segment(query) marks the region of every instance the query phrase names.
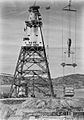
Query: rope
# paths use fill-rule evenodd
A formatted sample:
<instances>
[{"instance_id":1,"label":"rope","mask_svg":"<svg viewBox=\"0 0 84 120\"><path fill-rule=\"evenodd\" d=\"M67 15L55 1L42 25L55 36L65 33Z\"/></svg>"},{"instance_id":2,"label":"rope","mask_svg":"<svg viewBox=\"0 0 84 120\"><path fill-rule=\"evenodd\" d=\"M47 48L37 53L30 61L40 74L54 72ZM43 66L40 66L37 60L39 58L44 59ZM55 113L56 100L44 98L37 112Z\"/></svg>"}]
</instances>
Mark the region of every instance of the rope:
<instances>
[{"instance_id":1,"label":"rope","mask_svg":"<svg viewBox=\"0 0 84 120\"><path fill-rule=\"evenodd\" d=\"M34 2L33 6L37 5L36 4L36 0L34 0Z\"/></svg>"},{"instance_id":2,"label":"rope","mask_svg":"<svg viewBox=\"0 0 84 120\"><path fill-rule=\"evenodd\" d=\"M47 33L48 37L47 38L47 58L49 62L49 33ZM48 22L49 24L49 20L48 18ZM48 16L49 16L49 15L48 14ZM48 30L48 32L49 32L49 31Z\"/></svg>"},{"instance_id":3,"label":"rope","mask_svg":"<svg viewBox=\"0 0 84 120\"><path fill-rule=\"evenodd\" d=\"M50 36L49 31L48 29L47 36L48 34L47 39L47 58L49 62L49 34ZM46 13L48 13L48 17L47 21L48 25L50 23L49 20L49 15L50 17L49 12Z\"/></svg>"},{"instance_id":4,"label":"rope","mask_svg":"<svg viewBox=\"0 0 84 120\"><path fill-rule=\"evenodd\" d=\"M75 14L75 64L76 62L76 19L77 15L76 17L76 11ZM74 66L74 68L74 74L76 71Z\"/></svg>"},{"instance_id":5,"label":"rope","mask_svg":"<svg viewBox=\"0 0 84 120\"><path fill-rule=\"evenodd\" d=\"M64 21L63 17L63 13L62 16L62 61L64 61L64 55L63 57L64 52L63 39L63 19ZM63 68L63 80L64 78L64 66Z\"/></svg>"},{"instance_id":6,"label":"rope","mask_svg":"<svg viewBox=\"0 0 84 120\"><path fill-rule=\"evenodd\" d=\"M63 14L62 16L62 62L64 60L63 55L63 51L64 53L63 49L64 51L63 42Z\"/></svg>"},{"instance_id":7,"label":"rope","mask_svg":"<svg viewBox=\"0 0 84 120\"><path fill-rule=\"evenodd\" d=\"M72 65L73 63L73 54L75 53L72 53ZM75 67L73 67L73 73L75 73Z\"/></svg>"},{"instance_id":8,"label":"rope","mask_svg":"<svg viewBox=\"0 0 84 120\"><path fill-rule=\"evenodd\" d=\"M75 64L76 62L76 24L77 20L76 22L77 15L76 17L76 11L75 14Z\"/></svg>"},{"instance_id":9,"label":"rope","mask_svg":"<svg viewBox=\"0 0 84 120\"><path fill-rule=\"evenodd\" d=\"M68 38L67 39L71 38L71 19L72 21L71 17L72 19L71 12L72 11L67 11L66 14L67 12L68 20L67 24ZM64 36L63 31L63 14L62 17L62 62L63 60L65 64L66 62L66 52L64 57L63 50L64 49L63 42L64 42L63 39L64 39L63 36ZM75 64L76 62L76 12L75 14ZM70 60L73 65L74 61L73 63L74 60L73 57L73 52L71 51L72 52L71 55L71 60ZM64 71L65 71L63 66L63 77L64 75ZM75 74L75 67L73 67L74 71L73 71Z\"/></svg>"},{"instance_id":10,"label":"rope","mask_svg":"<svg viewBox=\"0 0 84 120\"><path fill-rule=\"evenodd\" d=\"M49 62L49 36L47 38L47 58ZM50 22L49 19L50 21L49 16L50 16L48 11L48 21L47 21L49 25ZM51 5L52 7L52 0L51 0L48 2L50 7ZM49 30L47 35L49 35L50 35Z\"/></svg>"},{"instance_id":11,"label":"rope","mask_svg":"<svg viewBox=\"0 0 84 120\"><path fill-rule=\"evenodd\" d=\"M75 23L74 24L75 24L75 30L74 30L74 34L75 34L75 56L74 55L73 51L71 51L72 53L71 53L71 57L69 59L72 65L71 66L73 67L72 69L74 70L72 70L74 74L75 73L75 67L74 67L74 64L76 64L76 12L75 12L75 20L74 20ZM68 35L67 41L68 39L71 39L72 36L71 36L71 27L74 27L72 26L72 15L71 15L71 11L67 11L66 13L67 13L67 16L68 16L68 20L66 25L67 35ZM63 40L64 38L63 28L64 26L63 26L63 15L62 15L62 61L66 64L66 53L65 53L65 57L63 53L64 46L63 43L65 42ZM63 80L65 84L65 79L64 79L64 76L65 76L65 67L63 67ZM74 57L75 57L75 63L73 61L74 61ZM65 88L65 86L63 86ZM67 18L67 17L64 17ZM74 63L74 64L73 63ZM65 90L65 89L64 89ZM65 91L64 92L65 92Z\"/></svg>"},{"instance_id":12,"label":"rope","mask_svg":"<svg viewBox=\"0 0 84 120\"><path fill-rule=\"evenodd\" d=\"M69 31L69 38L71 38L71 12L69 10L68 14L69 24L69 29L68 27Z\"/></svg>"}]
</instances>

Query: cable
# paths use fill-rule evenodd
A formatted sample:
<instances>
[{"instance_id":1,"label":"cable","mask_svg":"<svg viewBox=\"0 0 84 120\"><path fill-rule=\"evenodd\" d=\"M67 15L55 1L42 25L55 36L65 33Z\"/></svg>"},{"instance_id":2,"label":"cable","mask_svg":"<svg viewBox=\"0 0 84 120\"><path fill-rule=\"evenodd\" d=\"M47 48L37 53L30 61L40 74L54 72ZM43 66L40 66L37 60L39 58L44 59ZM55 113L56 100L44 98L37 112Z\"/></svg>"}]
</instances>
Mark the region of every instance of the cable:
<instances>
[{"instance_id":1,"label":"cable","mask_svg":"<svg viewBox=\"0 0 84 120\"><path fill-rule=\"evenodd\" d=\"M63 14L62 16L62 62L64 60L63 55L63 51L64 53L63 49L64 51L63 42Z\"/></svg>"},{"instance_id":2,"label":"cable","mask_svg":"<svg viewBox=\"0 0 84 120\"><path fill-rule=\"evenodd\" d=\"M76 20L77 16L76 15L76 11L75 13L75 54L74 52L75 56L75 64L76 62ZM76 71L75 66L74 68L74 74Z\"/></svg>"},{"instance_id":3,"label":"cable","mask_svg":"<svg viewBox=\"0 0 84 120\"><path fill-rule=\"evenodd\" d=\"M47 35L48 35L47 38L47 58L49 62L49 37L50 33L49 35L49 29ZM50 21L49 16L50 18L49 12L48 10L47 14L48 12L48 17L47 21L48 19L47 23L49 24L50 23L49 19Z\"/></svg>"},{"instance_id":4,"label":"cable","mask_svg":"<svg viewBox=\"0 0 84 120\"><path fill-rule=\"evenodd\" d=\"M77 20L76 22L77 15L76 17L76 11L75 14L75 64L76 62L76 24Z\"/></svg>"},{"instance_id":5,"label":"cable","mask_svg":"<svg viewBox=\"0 0 84 120\"><path fill-rule=\"evenodd\" d=\"M64 46L63 45L64 41L63 38L64 40L63 35L64 37L63 30L63 26L64 28L63 23L63 14L62 17L62 61L64 62L65 66L63 66L63 79L65 84L64 76L65 72L65 69L66 65L72 66L74 71L73 71L75 74L75 69L76 65L75 67L76 61L76 10L74 10L70 9L71 5L71 0L69 2L68 8L64 10L67 12L67 20L68 20L67 24L68 38L66 39L71 39L72 35L71 37L71 30L72 22L71 24L72 20L72 17L71 12L75 11L75 63L72 61L74 60L73 57L73 53L74 52L70 51L71 57L69 58L71 62L70 64L66 64L66 53L68 52L65 52L65 57L63 56L63 52ZM63 87L65 88L64 85ZM64 59L63 60L63 58L64 58Z\"/></svg>"},{"instance_id":6,"label":"cable","mask_svg":"<svg viewBox=\"0 0 84 120\"><path fill-rule=\"evenodd\" d=\"M63 25L64 20L64 16L62 11L62 18L61 16L62 24L62 62L66 63L65 62L66 57L64 57L64 53L65 55L64 50L64 43L63 45L64 41L64 28L63 30L64 26L64 23ZM65 67L61 66L63 67L63 81L65 84L65 77L64 79L65 71ZM65 90L64 92L65 88L65 85L63 83L63 92L65 95Z\"/></svg>"},{"instance_id":7,"label":"cable","mask_svg":"<svg viewBox=\"0 0 84 120\"><path fill-rule=\"evenodd\" d=\"M34 2L33 6L36 6L36 0L34 0Z\"/></svg>"},{"instance_id":8,"label":"cable","mask_svg":"<svg viewBox=\"0 0 84 120\"><path fill-rule=\"evenodd\" d=\"M68 27L69 31L69 38L71 38L71 12L69 10L68 14L69 24L69 29Z\"/></svg>"},{"instance_id":9,"label":"cable","mask_svg":"<svg viewBox=\"0 0 84 120\"><path fill-rule=\"evenodd\" d=\"M62 61L64 61L64 59L63 55L64 51L63 40L63 13L62 15L62 19L61 17L62 21ZM63 68L63 78L64 76L64 66Z\"/></svg>"}]
</instances>

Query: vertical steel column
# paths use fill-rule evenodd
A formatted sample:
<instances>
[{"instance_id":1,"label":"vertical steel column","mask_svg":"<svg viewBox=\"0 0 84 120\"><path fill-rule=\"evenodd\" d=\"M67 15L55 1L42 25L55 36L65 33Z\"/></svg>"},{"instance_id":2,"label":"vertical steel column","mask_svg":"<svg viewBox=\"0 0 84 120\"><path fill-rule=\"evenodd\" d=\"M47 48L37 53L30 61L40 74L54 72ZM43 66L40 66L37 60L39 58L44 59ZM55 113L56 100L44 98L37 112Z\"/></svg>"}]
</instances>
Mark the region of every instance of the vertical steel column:
<instances>
[{"instance_id":1,"label":"vertical steel column","mask_svg":"<svg viewBox=\"0 0 84 120\"><path fill-rule=\"evenodd\" d=\"M46 53L45 47L44 40L41 27L40 25L40 30L42 39L43 47L45 58L46 64L48 75L50 88L52 98L53 96L54 98L54 92L52 82L50 73L48 63Z\"/></svg>"}]
</instances>

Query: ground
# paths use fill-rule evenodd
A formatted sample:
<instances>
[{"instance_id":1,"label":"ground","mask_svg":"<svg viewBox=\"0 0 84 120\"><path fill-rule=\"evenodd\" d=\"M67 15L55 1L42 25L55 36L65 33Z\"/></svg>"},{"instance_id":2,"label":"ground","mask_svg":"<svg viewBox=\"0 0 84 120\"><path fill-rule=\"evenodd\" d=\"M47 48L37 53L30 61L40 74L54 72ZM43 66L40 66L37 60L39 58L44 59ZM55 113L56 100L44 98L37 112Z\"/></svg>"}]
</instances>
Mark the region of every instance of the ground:
<instances>
[{"instance_id":1,"label":"ground","mask_svg":"<svg viewBox=\"0 0 84 120\"><path fill-rule=\"evenodd\" d=\"M84 99L82 98L76 99L78 98L72 98L74 99L68 98L67 99L61 98L19 98L21 99L15 98L10 98L12 99L6 98L8 99L4 99L0 100L0 118L1 118L0 120L29 120L27 119L32 120L38 119L38 120L42 119L43 120L49 120L49 119L51 120L63 120L65 116L63 115L61 115L60 119L59 118L59 116L55 114L58 111L62 111L63 113L64 109L67 110L73 109L71 110L76 110L80 109L80 110L84 109ZM70 117L66 119L71 120L72 120L71 116L67 116ZM54 116L52 116L52 113L54 113ZM35 117L36 115L36 119Z\"/></svg>"}]
</instances>

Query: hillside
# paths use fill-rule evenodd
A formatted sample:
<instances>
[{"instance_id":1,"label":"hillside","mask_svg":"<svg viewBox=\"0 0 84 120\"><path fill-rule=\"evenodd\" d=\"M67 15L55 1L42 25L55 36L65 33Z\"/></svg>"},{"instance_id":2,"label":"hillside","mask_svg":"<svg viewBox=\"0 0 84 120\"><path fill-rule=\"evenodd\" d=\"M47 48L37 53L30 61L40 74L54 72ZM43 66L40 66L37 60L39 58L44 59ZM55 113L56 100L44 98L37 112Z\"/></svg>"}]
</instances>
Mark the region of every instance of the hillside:
<instances>
[{"instance_id":1,"label":"hillside","mask_svg":"<svg viewBox=\"0 0 84 120\"><path fill-rule=\"evenodd\" d=\"M83 86L84 86L84 75L82 74L70 74L72 75L63 76L65 77L60 77L53 79L52 79L54 86L60 86L65 84L66 85L73 85L77 88L79 88ZM13 79L13 75L9 74L0 74L0 85L6 85L4 84L8 85L11 84Z\"/></svg>"},{"instance_id":2,"label":"hillside","mask_svg":"<svg viewBox=\"0 0 84 120\"><path fill-rule=\"evenodd\" d=\"M8 85L11 84L13 79L13 75L4 73L1 73L0 76L0 85L6 85L4 84Z\"/></svg>"},{"instance_id":3,"label":"hillside","mask_svg":"<svg viewBox=\"0 0 84 120\"><path fill-rule=\"evenodd\" d=\"M62 85L73 85L77 88L79 88L83 86L84 86L84 75L82 74L70 74L72 75L63 76L65 77L60 77L53 79L53 82L55 86Z\"/></svg>"}]
</instances>

